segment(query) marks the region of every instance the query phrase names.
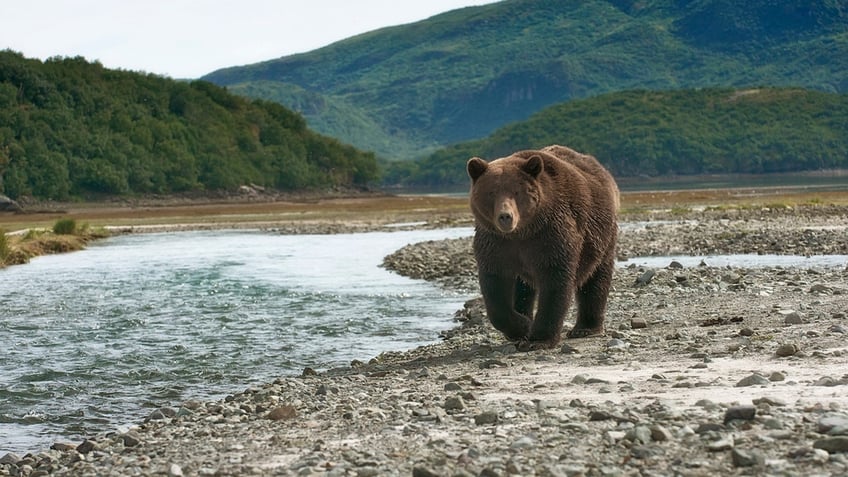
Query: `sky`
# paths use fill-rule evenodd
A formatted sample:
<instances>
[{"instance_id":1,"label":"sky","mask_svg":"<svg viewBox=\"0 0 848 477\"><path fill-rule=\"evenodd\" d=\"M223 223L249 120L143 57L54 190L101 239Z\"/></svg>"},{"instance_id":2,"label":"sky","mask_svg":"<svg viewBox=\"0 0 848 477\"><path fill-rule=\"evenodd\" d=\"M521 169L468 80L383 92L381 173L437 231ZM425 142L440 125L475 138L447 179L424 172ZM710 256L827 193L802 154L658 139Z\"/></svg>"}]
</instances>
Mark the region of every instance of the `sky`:
<instances>
[{"instance_id":1,"label":"sky","mask_svg":"<svg viewBox=\"0 0 848 477\"><path fill-rule=\"evenodd\" d=\"M493 0L182 0L0 0L0 50L10 49L30 58L44 59L55 56L72 57L81 56L90 61L97 60L108 68L147 72L179 79L197 78L220 68L248 64L313 50L352 36L384 27L414 22L456 8L493 3Z\"/></svg>"}]
</instances>

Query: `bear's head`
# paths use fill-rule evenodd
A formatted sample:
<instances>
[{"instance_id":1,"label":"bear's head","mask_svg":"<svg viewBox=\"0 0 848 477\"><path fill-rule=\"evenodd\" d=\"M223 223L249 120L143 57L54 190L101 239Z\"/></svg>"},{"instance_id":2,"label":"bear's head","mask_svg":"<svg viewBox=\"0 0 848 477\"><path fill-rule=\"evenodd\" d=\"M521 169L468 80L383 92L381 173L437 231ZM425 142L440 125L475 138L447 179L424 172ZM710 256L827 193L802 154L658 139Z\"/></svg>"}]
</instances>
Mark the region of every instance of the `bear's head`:
<instances>
[{"instance_id":1,"label":"bear's head","mask_svg":"<svg viewBox=\"0 0 848 477\"><path fill-rule=\"evenodd\" d=\"M542 196L540 180L544 170L544 164L540 155L534 154L526 158L514 155L489 162L476 157L470 159L467 164L467 171L472 181L470 197L471 209L478 223L492 231L506 235L514 233L518 234L534 221Z\"/></svg>"}]
</instances>

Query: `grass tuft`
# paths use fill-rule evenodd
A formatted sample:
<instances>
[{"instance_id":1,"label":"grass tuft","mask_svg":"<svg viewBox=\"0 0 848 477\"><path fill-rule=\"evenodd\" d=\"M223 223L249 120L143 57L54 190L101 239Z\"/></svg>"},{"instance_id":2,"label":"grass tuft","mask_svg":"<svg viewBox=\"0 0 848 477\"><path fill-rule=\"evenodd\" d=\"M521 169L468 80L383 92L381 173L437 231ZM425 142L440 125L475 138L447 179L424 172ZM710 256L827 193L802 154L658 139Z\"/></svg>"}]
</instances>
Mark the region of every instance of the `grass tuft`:
<instances>
[{"instance_id":1,"label":"grass tuft","mask_svg":"<svg viewBox=\"0 0 848 477\"><path fill-rule=\"evenodd\" d=\"M53 227L53 232L57 235L72 235L76 234L77 230L77 225L75 219L65 218L56 221Z\"/></svg>"}]
</instances>

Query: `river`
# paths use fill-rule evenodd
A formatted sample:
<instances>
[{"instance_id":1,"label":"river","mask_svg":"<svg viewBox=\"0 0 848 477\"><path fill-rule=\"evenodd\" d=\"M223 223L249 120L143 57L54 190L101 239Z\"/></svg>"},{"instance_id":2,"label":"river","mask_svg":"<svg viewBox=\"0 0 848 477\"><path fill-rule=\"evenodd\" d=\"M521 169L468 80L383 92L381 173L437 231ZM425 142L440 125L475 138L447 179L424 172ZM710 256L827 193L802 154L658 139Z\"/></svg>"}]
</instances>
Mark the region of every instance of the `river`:
<instances>
[{"instance_id":1,"label":"river","mask_svg":"<svg viewBox=\"0 0 848 477\"><path fill-rule=\"evenodd\" d=\"M305 366L321 369L348 364L353 359L367 360L383 351L408 349L437 340L439 332L453 327L452 316L470 296L445 290L428 282L401 277L380 267L383 257L409 243L471 235L472 228L325 235L284 235L254 231L217 231L122 235L98 242L79 252L35 258L30 264L0 270L0 411L0 456L7 452L23 453L49 447L54 441L78 442L84 437L136 423L157 407L177 405L187 399L215 399L257 383L269 382L279 376L300 373Z\"/></svg>"}]
</instances>

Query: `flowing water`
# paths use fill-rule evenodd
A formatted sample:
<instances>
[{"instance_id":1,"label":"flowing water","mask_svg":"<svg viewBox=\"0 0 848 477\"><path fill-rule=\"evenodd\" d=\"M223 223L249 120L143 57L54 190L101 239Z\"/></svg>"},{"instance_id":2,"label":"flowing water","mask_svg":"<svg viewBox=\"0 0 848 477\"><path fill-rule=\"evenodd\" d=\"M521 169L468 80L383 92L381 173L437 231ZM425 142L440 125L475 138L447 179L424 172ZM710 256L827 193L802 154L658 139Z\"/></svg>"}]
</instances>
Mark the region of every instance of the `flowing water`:
<instances>
[{"instance_id":1,"label":"flowing water","mask_svg":"<svg viewBox=\"0 0 848 477\"><path fill-rule=\"evenodd\" d=\"M245 231L191 232L118 236L94 244L82 252L35 258L30 264L0 269L0 455L10 451L21 453L46 448L55 441L78 442L84 437L136 423L154 408L177 405L188 399L215 399L258 383L269 382L281 375L298 373L306 366L325 368L347 364L353 359L367 360L383 351L406 349L437 340L439 331L452 327L452 316L469 296L446 291L430 283L402 277L378 267L384 256L408 243L471 235L471 228L455 229L291 236Z\"/></svg>"}]
</instances>

